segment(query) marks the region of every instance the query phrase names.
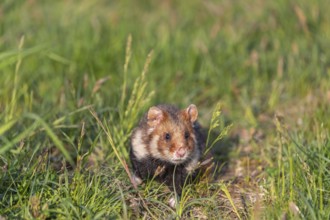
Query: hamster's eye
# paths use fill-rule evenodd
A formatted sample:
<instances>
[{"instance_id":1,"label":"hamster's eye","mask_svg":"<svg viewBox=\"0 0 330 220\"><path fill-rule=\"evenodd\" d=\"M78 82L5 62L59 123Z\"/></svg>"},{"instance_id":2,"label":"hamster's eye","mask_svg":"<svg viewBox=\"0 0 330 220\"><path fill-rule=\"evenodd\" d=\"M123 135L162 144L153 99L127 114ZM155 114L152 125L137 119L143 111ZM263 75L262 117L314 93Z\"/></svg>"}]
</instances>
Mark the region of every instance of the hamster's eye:
<instances>
[{"instance_id":1,"label":"hamster's eye","mask_svg":"<svg viewBox=\"0 0 330 220\"><path fill-rule=\"evenodd\" d=\"M191 136L190 135L188 131L186 131L184 136L186 140L187 139Z\"/></svg>"},{"instance_id":2,"label":"hamster's eye","mask_svg":"<svg viewBox=\"0 0 330 220\"><path fill-rule=\"evenodd\" d=\"M165 133L165 140L167 140L167 141L171 139L171 135L169 133Z\"/></svg>"}]
</instances>

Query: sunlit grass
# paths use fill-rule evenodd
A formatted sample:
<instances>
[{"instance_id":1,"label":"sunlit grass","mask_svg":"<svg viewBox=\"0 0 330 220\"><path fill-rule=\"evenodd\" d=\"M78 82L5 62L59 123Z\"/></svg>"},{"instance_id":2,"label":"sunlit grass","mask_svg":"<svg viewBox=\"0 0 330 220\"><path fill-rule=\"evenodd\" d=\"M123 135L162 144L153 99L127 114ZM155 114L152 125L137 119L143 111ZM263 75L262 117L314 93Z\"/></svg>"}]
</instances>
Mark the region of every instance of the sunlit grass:
<instances>
[{"instance_id":1,"label":"sunlit grass","mask_svg":"<svg viewBox=\"0 0 330 220\"><path fill-rule=\"evenodd\" d=\"M329 132L330 74L329 67L330 25L329 5L327 1L307 1L291 2L284 0L273 2L261 0L253 1L205 1L193 0L188 2L164 1L103 1L78 0L45 2L17 0L1 3L0 11L0 218L44 219L49 218L76 219L120 218L127 219L189 219L194 218L207 219L330 219L330 184L329 173L330 159ZM194 102L199 110L199 120L206 131L208 151L212 152L215 159L215 169L209 170L210 177L185 187L179 204L175 209L169 208L168 201L173 194L164 185L149 181L140 186L133 186L130 180L128 153L130 133L147 108L158 103L172 103L182 107Z\"/></svg>"}]
</instances>

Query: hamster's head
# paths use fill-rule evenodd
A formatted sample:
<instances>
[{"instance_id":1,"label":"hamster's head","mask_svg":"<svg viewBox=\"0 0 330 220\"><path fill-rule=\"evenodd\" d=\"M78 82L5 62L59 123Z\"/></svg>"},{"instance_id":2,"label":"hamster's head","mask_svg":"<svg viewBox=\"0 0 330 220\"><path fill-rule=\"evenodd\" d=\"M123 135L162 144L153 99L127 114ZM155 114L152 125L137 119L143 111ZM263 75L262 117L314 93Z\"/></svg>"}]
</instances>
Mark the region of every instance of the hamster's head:
<instances>
[{"instance_id":1,"label":"hamster's head","mask_svg":"<svg viewBox=\"0 0 330 220\"><path fill-rule=\"evenodd\" d=\"M148 132L150 139L149 149L150 153L153 157L167 161L174 164L180 164L186 161L193 156L197 146L196 145L197 142L193 126L194 122L197 120L198 114L197 107L191 103L186 109L180 110L174 110L158 107L151 107L148 112L147 115Z\"/></svg>"}]
</instances>

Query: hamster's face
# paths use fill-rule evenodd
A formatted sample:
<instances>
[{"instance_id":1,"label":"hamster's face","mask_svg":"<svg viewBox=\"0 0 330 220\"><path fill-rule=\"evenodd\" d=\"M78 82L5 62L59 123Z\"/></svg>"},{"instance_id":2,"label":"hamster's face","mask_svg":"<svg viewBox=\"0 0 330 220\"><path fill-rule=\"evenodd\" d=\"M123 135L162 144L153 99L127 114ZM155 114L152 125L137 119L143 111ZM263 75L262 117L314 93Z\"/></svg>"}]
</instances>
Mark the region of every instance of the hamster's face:
<instances>
[{"instance_id":1,"label":"hamster's face","mask_svg":"<svg viewBox=\"0 0 330 220\"><path fill-rule=\"evenodd\" d=\"M192 126L185 123L177 123L170 121L165 121L156 128L153 132L151 143L151 153L155 156L161 159L177 164L181 163L187 160L194 150L196 141Z\"/></svg>"},{"instance_id":2,"label":"hamster's face","mask_svg":"<svg viewBox=\"0 0 330 220\"><path fill-rule=\"evenodd\" d=\"M152 156L175 164L179 164L184 162L192 156L195 150L196 146L196 137L194 133L193 124L191 118L186 110L182 110L174 117L167 113L168 112L161 111L161 120L155 125L150 127L150 146L149 150Z\"/></svg>"}]
</instances>

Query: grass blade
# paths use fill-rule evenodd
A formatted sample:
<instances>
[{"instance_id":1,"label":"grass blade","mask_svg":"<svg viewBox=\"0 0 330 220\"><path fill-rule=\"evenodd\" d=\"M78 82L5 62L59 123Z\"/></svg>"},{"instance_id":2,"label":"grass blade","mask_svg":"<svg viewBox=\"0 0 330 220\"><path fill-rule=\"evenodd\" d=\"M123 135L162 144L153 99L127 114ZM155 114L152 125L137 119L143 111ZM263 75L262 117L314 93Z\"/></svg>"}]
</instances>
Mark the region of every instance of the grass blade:
<instances>
[{"instance_id":1,"label":"grass blade","mask_svg":"<svg viewBox=\"0 0 330 220\"><path fill-rule=\"evenodd\" d=\"M56 135L54 132L46 122L39 116L35 114L31 113L27 113L26 116L28 118L34 119L36 121L43 127L48 135L54 143L56 147L60 150L66 159L72 166L74 166L74 162L69 153L65 148L62 142Z\"/></svg>"}]
</instances>

